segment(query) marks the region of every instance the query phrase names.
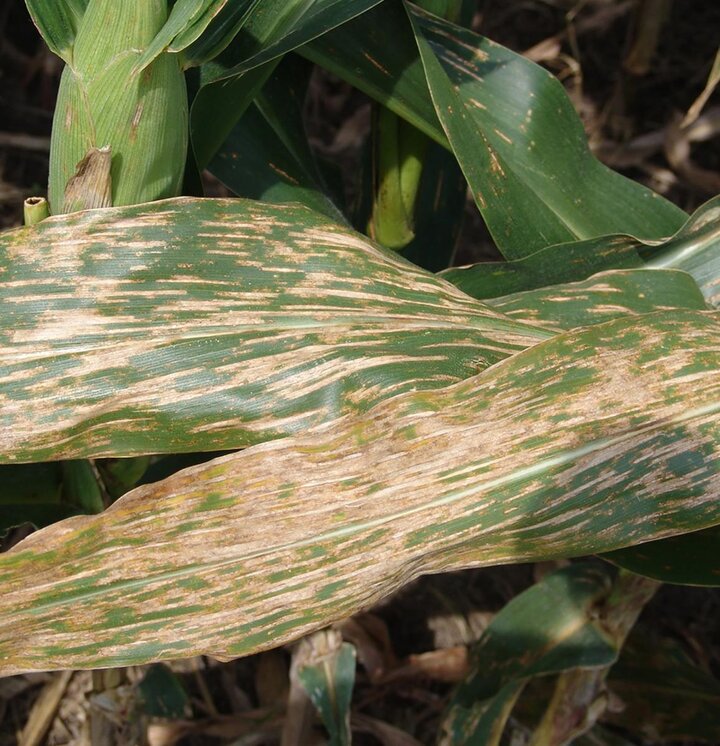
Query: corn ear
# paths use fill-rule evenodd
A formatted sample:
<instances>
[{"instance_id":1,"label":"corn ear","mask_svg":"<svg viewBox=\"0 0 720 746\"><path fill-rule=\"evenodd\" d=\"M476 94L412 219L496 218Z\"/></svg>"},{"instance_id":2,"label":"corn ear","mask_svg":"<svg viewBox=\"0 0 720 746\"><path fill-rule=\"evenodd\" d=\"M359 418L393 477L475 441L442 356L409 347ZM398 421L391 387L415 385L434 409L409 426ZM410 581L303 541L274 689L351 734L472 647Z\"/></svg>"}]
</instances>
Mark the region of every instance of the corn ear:
<instances>
[{"instance_id":1,"label":"corn ear","mask_svg":"<svg viewBox=\"0 0 720 746\"><path fill-rule=\"evenodd\" d=\"M76 193L66 196L67 184L82 171L82 164L93 149L109 150L111 157L109 187L113 206L143 203L180 194L187 149L187 99L184 77L177 56L164 53L142 71L136 71L136 64L167 18L167 0L91 0L80 23L71 61L63 72L53 126L50 161L49 200L53 214L94 206Z\"/></svg>"}]
</instances>

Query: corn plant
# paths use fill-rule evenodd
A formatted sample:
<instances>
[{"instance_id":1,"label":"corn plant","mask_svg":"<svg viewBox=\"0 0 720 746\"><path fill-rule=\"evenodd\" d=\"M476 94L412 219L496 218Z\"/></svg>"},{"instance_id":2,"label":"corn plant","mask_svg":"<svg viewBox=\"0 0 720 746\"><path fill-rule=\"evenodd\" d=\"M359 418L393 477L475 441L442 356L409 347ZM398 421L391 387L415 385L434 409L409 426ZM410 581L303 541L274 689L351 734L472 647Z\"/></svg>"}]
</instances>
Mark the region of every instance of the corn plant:
<instances>
[{"instance_id":1,"label":"corn plant","mask_svg":"<svg viewBox=\"0 0 720 746\"><path fill-rule=\"evenodd\" d=\"M560 674L534 743L563 743L594 728L608 674L641 608L661 582L718 585L720 418L720 200L712 200L692 215L596 161L562 85L543 69L468 29L474 3L361 0L176 0L25 0L44 41L66 62L53 129L49 188L50 218L0 235L0 454L6 486L2 530L27 521L41 528L0 558L0 673L122 666L207 654L226 661L296 640L373 605L422 574L507 563L599 556L603 561L572 564L513 602L478 644L477 667L449 704L439 736L444 743L497 743L524 686L535 675ZM303 130L302 107L310 73L318 66L351 83L376 103L362 204L355 209L337 197ZM467 186L504 261L448 268ZM236 197L198 198L198 173L208 168ZM585 713L580 723L559 731L557 714L571 700ZM526 630L527 645L503 646L513 628ZM341 671L355 663L341 646L333 659ZM332 742L349 738L341 717ZM308 668L309 690L326 691ZM89 515L99 496L108 509Z\"/></svg>"}]
</instances>

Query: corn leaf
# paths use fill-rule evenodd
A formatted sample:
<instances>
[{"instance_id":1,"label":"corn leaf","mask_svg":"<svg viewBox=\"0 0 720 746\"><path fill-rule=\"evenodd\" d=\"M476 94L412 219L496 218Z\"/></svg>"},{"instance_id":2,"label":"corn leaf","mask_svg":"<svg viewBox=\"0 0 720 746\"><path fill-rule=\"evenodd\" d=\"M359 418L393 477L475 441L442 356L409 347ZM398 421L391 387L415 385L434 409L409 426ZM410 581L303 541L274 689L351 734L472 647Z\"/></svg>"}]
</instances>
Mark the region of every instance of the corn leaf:
<instances>
[{"instance_id":1,"label":"corn leaf","mask_svg":"<svg viewBox=\"0 0 720 746\"><path fill-rule=\"evenodd\" d=\"M680 231L668 241L657 244L640 245L638 249L648 266L655 268L672 268L681 269L691 274L701 288L708 302L715 306L720 306L720 197L715 197L697 209Z\"/></svg>"},{"instance_id":2,"label":"corn leaf","mask_svg":"<svg viewBox=\"0 0 720 746\"><path fill-rule=\"evenodd\" d=\"M0 559L0 674L36 669L115 666L206 653L225 659L278 645L365 608L421 574L477 566L602 552L720 524L720 320L716 313L674 310L623 319L563 334L517 354L467 380L440 390L409 392L305 434L272 441L183 471L159 483L137 487L100 515L73 518L37 532Z\"/></svg>"},{"instance_id":3,"label":"corn leaf","mask_svg":"<svg viewBox=\"0 0 720 746\"><path fill-rule=\"evenodd\" d=\"M618 697L623 706L607 713L605 717L608 723L622 727L638 737L656 742L675 741L707 742L714 745L720 741L720 681L693 661L677 642L665 639L659 641L647 636L647 629L644 634L633 634L617 665L613 668L608 682L610 690Z\"/></svg>"},{"instance_id":4,"label":"corn leaf","mask_svg":"<svg viewBox=\"0 0 720 746\"><path fill-rule=\"evenodd\" d=\"M191 115L191 135L196 158L201 169L207 165L263 85L280 57L333 28L344 23L378 4L380 0L262 0L249 17L240 34L224 56L203 69L203 84L193 104Z\"/></svg>"},{"instance_id":5,"label":"corn leaf","mask_svg":"<svg viewBox=\"0 0 720 746\"><path fill-rule=\"evenodd\" d=\"M616 661L618 650L602 625L600 610L602 602L608 598L613 586L613 573L594 563L580 563L554 572L510 601L494 618L472 652L473 663L470 673L454 693L443 718L440 743L446 746L461 746L465 744L497 746L516 698L529 678L580 668L606 667Z\"/></svg>"},{"instance_id":6,"label":"corn leaf","mask_svg":"<svg viewBox=\"0 0 720 746\"><path fill-rule=\"evenodd\" d=\"M506 258L518 259L554 243L590 238L621 231L648 239L661 238L678 229L687 217L681 210L640 185L605 167L590 153L581 121L557 78L530 61L470 31L408 5L435 109L494 239Z\"/></svg>"},{"instance_id":7,"label":"corn leaf","mask_svg":"<svg viewBox=\"0 0 720 746\"><path fill-rule=\"evenodd\" d=\"M293 56L287 56L272 73L268 81L223 144L209 165L209 170L236 195L276 203L299 202L339 222L347 222L329 196L305 133L302 115L305 94L310 70L304 60Z\"/></svg>"},{"instance_id":8,"label":"corn leaf","mask_svg":"<svg viewBox=\"0 0 720 746\"><path fill-rule=\"evenodd\" d=\"M603 558L633 572L668 583L697 586L720 587L720 554L718 550L720 543L720 525L707 529L659 541L655 541L602 555Z\"/></svg>"},{"instance_id":9,"label":"corn leaf","mask_svg":"<svg viewBox=\"0 0 720 746\"><path fill-rule=\"evenodd\" d=\"M320 36L296 51L300 54L337 75L399 115L444 147L449 148L448 140L437 116L429 91L424 70L407 16L401 4L385 2L342 25Z\"/></svg>"},{"instance_id":10,"label":"corn leaf","mask_svg":"<svg viewBox=\"0 0 720 746\"><path fill-rule=\"evenodd\" d=\"M492 299L487 303L497 310L515 319L537 324L560 331L601 323L622 317L675 308L703 310L707 307L702 293L690 275L679 270L618 270L599 273L583 282L561 284Z\"/></svg>"},{"instance_id":11,"label":"corn leaf","mask_svg":"<svg viewBox=\"0 0 720 746\"><path fill-rule=\"evenodd\" d=\"M187 0L178 0L173 7L166 22L136 64L139 71L151 64L164 51L179 52L193 44L212 25L212 32L207 34L207 50L215 50L221 39L227 44L240 29L252 9L264 0ZM224 46L221 42L218 51Z\"/></svg>"},{"instance_id":12,"label":"corn leaf","mask_svg":"<svg viewBox=\"0 0 720 746\"><path fill-rule=\"evenodd\" d=\"M253 13L262 12L263 6L266 0L233 0L224 3L218 12L214 12L207 22L207 15L201 19L200 24L196 23L176 36L168 47L168 51L173 53L182 52L182 57L185 67L194 67L212 59L223 51L245 26Z\"/></svg>"},{"instance_id":13,"label":"corn leaf","mask_svg":"<svg viewBox=\"0 0 720 746\"><path fill-rule=\"evenodd\" d=\"M509 259L518 259L551 244L623 232L654 240L675 232L687 217L683 211L638 184L604 167L590 154L581 122L558 81L532 62L476 34L407 5L418 46L413 45L412 31L397 4L385 3L303 48L302 53L358 87L441 143L449 142L465 173L479 207L501 251Z\"/></svg>"},{"instance_id":14,"label":"corn leaf","mask_svg":"<svg viewBox=\"0 0 720 746\"><path fill-rule=\"evenodd\" d=\"M297 658L296 671L297 678L318 712L329 735L328 746L350 746L352 739L350 724L350 713L356 666L356 650L350 643L343 643L339 633L333 630L320 632L301 642L295 654Z\"/></svg>"},{"instance_id":15,"label":"corn leaf","mask_svg":"<svg viewBox=\"0 0 720 746\"><path fill-rule=\"evenodd\" d=\"M527 291L540 290L548 286L586 280L597 273L604 271L643 268L645 264L637 253L636 242L627 236L608 236L587 241L551 245L520 260L486 262L449 268L438 274L472 297L485 300Z\"/></svg>"},{"instance_id":16,"label":"corn leaf","mask_svg":"<svg viewBox=\"0 0 720 746\"><path fill-rule=\"evenodd\" d=\"M0 466L0 537L4 536L9 529L28 522L38 528L78 513L77 509L61 501L62 473L59 463L34 464L15 466Z\"/></svg>"},{"instance_id":17,"label":"corn leaf","mask_svg":"<svg viewBox=\"0 0 720 746\"><path fill-rule=\"evenodd\" d=\"M495 298L488 303L513 318L540 323L545 327L559 330L591 325L656 310L678 308L702 310L705 306L704 297L689 274L675 270L620 270L600 273L583 282L566 284ZM720 561L717 550L720 528L715 527L703 531L628 548L601 556L613 563L637 573L663 581L693 585L720 586Z\"/></svg>"},{"instance_id":18,"label":"corn leaf","mask_svg":"<svg viewBox=\"0 0 720 746\"><path fill-rule=\"evenodd\" d=\"M485 299L572 281L583 280L602 270L643 267L662 269L680 269L692 275L708 302L715 306L720 305L720 197L716 197L701 206L673 236L663 241L644 242L625 235L606 236L586 241L553 245L517 261L482 263L443 271L440 275L475 298Z\"/></svg>"},{"instance_id":19,"label":"corn leaf","mask_svg":"<svg viewBox=\"0 0 720 746\"><path fill-rule=\"evenodd\" d=\"M73 46L80 21L88 4L89 0L25 0L27 8L32 19L49 48L67 63L71 63Z\"/></svg>"},{"instance_id":20,"label":"corn leaf","mask_svg":"<svg viewBox=\"0 0 720 746\"><path fill-rule=\"evenodd\" d=\"M469 376L510 354L551 336L552 332L511 320L461 293L451 285L372 244L367 238L300 205L267 205L250 201L180 199L132 207L75 213L0 235L0 413L0 462L234 449L339 418L406 390L437 388Z\"/></svg>"}]
</instances>

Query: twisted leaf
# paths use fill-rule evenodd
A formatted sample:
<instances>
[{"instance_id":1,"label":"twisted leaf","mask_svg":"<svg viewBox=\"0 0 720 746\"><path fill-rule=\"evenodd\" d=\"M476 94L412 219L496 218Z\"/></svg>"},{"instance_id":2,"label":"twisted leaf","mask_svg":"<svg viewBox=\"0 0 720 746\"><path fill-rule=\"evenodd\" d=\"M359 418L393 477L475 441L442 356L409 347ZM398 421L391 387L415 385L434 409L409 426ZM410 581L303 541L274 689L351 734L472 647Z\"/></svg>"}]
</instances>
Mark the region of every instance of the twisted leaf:
<instances>
[{"instance_id":1,"label":"twisted leaf","mask_svg":"<svg viewBox=\"0 0 720 746\"><path fill-rule=\"evenodd\" d=\"M273 647L366 607L421 574L459 568L602 552L720 523L720 321L715 313L674 310L610 322L557 336L501 362L473 378L436 391L410 392L310 433L266 443L181 472L164 481L132 490L101 515L69 519L34 534L0 559L0 673L37 669L114 666L205 653L226 659Z\"/></svg>"},{"instance_id":2,"label":"twisted leaf","mask_svg":"<svg viewBox=\"0 0 720 746\"><path fill-rule=\"evenodd\" d=\"M366 237L299 205L265 205L248 201L180 199L132 207L77 213L0 235L0 462L230 449L299 431L358 412L403 391L441 387L474 374L502 358L552 335L550 331L512 320L461 293L450 284L373 245Z\"/></svg>"},{"instance_id":3,"label":"twisted leaf","mask_svg":"<svg viewBox=\"0 0 720 746\"><path fill-rule=\"evenodd\" d=\"M708 302L716 306L720 304L720 196L700 206L674 235L663 241L641 241L626 235L605 236L591 240L553 245L519 260L508 262L491 262L452 268L442 272L442 276L473 297L485 299L561 283L583 280L602 270L648 267L654 269L681 269L692 275Z\"/></svg>"}]
</instances>

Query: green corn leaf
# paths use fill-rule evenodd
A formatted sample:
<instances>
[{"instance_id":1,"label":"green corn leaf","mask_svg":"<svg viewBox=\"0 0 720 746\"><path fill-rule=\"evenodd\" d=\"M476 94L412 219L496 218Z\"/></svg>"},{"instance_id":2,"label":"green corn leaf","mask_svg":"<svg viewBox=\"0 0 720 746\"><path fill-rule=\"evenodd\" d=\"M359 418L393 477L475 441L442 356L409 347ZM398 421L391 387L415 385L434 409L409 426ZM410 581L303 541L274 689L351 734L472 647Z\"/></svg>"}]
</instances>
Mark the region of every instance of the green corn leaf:
<instances>
[{"instance_id":1,"label":"green corn leaf","mask_svg":"<svg viewBox=\"0 0 720 746\"><path fill-rule=\"evenodd\" d=\"M71 460L61 462L63 478L63 500L72 505L76 506L82 513L100 513L104 508L102 493L96 475L91 463L86 460Z\"/></svg>"},{"instance_id":2,"label":"green corn leaf","mask_svg":"<svg viewBox=\"0 0 720 746\"><path fill-rule=\"evenodd\" d=\"M494 618L473 651L473 666L468 676L455 692L448 706L442 722L440 744L458 746L474 744L478 746L497 746L516 698L529 678L580 668L604 667L616 661L618 651L602 626L599 609L612 590L613 574L598 564L582 563L556 571L510 601Z\"/></svg>"},{"instance_id":3,"label":"green corn leaf","mask_svg":"<svg viewBox=\"0 0 720 746\"><path fill-rule=\"evenodd\" d=\"M627 236L610 236L581 242L552 245L519 260L509 261L486 262L450 268L438 274L472 297L485 300L527 291L540 290L548 286L585 280L602 271L641 268L646 266L637 253L636 242Z\"/></svg>"},{"instance_id":4,"label":"green corn leaf","mask_svg":"<svg viewBox=\"0 0 720 746\"><path fill-rule=\"evenodd\" d=\"M620 550L602 555L603 558L633 572L668 583L697 586L720 587L720 525L708 529Z\"/></svg>"},{"instance_id":5,"label":"green corn leaf","mask_svg":"<svg viewBox=\"0 0 720 746\"><path fill-rule=\"evenodd\" d=\"M367 607L425 572L598 553L720 524L720 319L716 313L676 310L628 318L562 334L519 353L465 381L439 390L409 392L313 431L256 446L180 472L162 482L135 488L98 516L75 518L39 531L0 558L0 672L123 665L207 653L224 659L276 646ZM122 420L112 429L127 430Z\"/></svg>"},{"instance_id":6,"label":"green corn leaf","mask_svg":"<svg viewBox=\"0 0 720 746\"><path fill-rule=\"evenodd\" d=\"M16 466L0 466L0 537L4 536L9 529L27 523L39 528L77 513L77 509L61 502L62 474L60 465L55 463L49 464L32 464Z\"/></svg>"},{"instance_id":7,"label":"green corn leaf","mask_svg":"<svg viewBox=\"0 0 720 746\"><path fill-rule=\"evenodd\" d=\"M624 231L644 238L660 238L677 230L687 216L681 210L643 187L602 166L589 152L581 122L558 81L533 63L486 39L407 5L423 60L421 65L408 23L398 4L386 3L305 47L301 53L343 77L441 143L448 142L460 162L488 226L506 258L520 258L551 244ZM532 125L524 121L531 109ZM438 115L447 131L438 124Z\"/></svg>"},{"instance_id":8,"label":"green corn leaf","mask_svg":"<svg viewBox=\"0 0 720 746\"><path fill-rule=\"evenodd\" d=\"M261 5L264 0L177 0L165 23L136 63L138 71L144 69L165 51L178 53L196 43L195 49L200 58L222 50L240 29L255 6ZM204 35L202 42L197 41Z\"/></svg>"},{"instance_id":9,"label":"green corn leaf","mask_svg":"<svg viewBox=\"0 0 720 746\"><path fill-rule=\"evenodd\" d=\"M116 458L99 460L95 462L103 484L110 498L116 499L139 483L151 465L151 457L146 456L128 459Z\"/></svg>"},{"instance_id":10,"label":"green corn leaf","mask_svg":"<svg viewBox=\"0 0 720 746\"><path fill-rule=\"evenodd\" d=\"M210 171L236 195L276 203L299 202L339 222L347 222L330 198L305 134L302 116L302 110L310 69L303 59L288 55L274 70L267 83L225 141L209 165Z\"/></svg>"},{"instance_id":11,"label":"green corn leaf","mask_svg":"<svg viewBox=\"0 0 720 746\"><path fill-rule=\"evenodd\" d=\"M51 51L56 54L67 63L72 63L73 46L81 19L90 0L25 0L27 8L34 23Z\"/></svg>"},{"instance_id":12,"label":"green corn leaf","mask_svg":"<svg viewBox=\"0 0 720 746\"><path fill-rule=\"evenodd\" d=\"M216 81L215 77L222 74L225 68L216 63L204 65L202 71L203 84L196 95L190 110L190 134L193 151L197 167L201 170L209 166L214 156L228 139L232 140L233 129L269 80L281 58L253 67L242 75Z\"/></svg>"},{"instance_id":13,"label":"green corn leaf","mask_svg":"<svg viewBox=\"0 0 720 746\"><path fill-rule=\"evenodd\" d=\"M624 706L606 714L605 718L609 724L619 726L647 742L686 741L716 744L720 741L720 681L695 663L676 641L658 640L639 629L628 642L616 666L612 669L608 683L610 689Z\"/></svg>"},{"instance_id":14,"label":"green corn leaf","mask_svg":"<svg viewBox=\"0 0 720 746\"><path fill-rule=\"evenodd\" d=\"M177 675L169 668L162 664L155 664L149 668L142 680L137 686L140 703L143 713L151 717L179 719L186 718L191 710L190 699Z\"/></svg>"},{"instance_id":15,"label":"green corn leaf","mask_svg":"<svg viewBox=\"0 0 720 746\"><path fill-rule=\"evenodd\" d=\"M291 51L365 13L383 0L260 0L259 6L249 18L242 35L235 40L230 58L236 61L219 74L218 80L241 75L252 68L270 61Z\"/></svg>"},{"instance_id":16,"label":"green corn leaf","mask_svg":"<svg viewBox=\"0 0 720 746\"><path fill-rule=\"evenodd\" d=\"M497 310L515 319L539 324L559 331L596 324L628 316L675 308L703 310L707 307L702 293L691 276L683 271L638 269L634 270L618 270L600 273L583 282L562 284L490 299L487 303Z\"/></svg>"},{"instance_id":17,"label":"green corn leaf","mask_svg":"<svg viewBox=\"0 0 720 746\"><path fill-rule=\"evenodd\" d=\"M589 238L622 231L647 239L661 238L680 228L686 213L647 189L607 168L591 155L581 121L558 80L532 62L472 32L408 5L433 101L449 141L465 173L477 203L500 250L507 259L519 259L550 244Z\"/></svg>"},{"instance_id":18,"label":"green corn leaf","mask_svg":"<svg viewBox=\"0 0 720 746\"><path fill-rule=\"evenodd\" d=\"M297 677L318 712L329 735L328 746L349 746L352 741L350 725L350 709L355 678L356 660L355 648L347 643L343 643L338 633L330 631L320 632L301 642L298 653Z\"/></svg>"},{"instance_id":19,"label":"green corn leaf","mask_svg":"<svg viewBox=\"0 0 720 746\"><path fill-rule=\"evenodd\" d=\"M199 166L204 169L268 78L279 58L298 47L357 16L378 4L381 0L263 0L248 18L241 33L223 56L203 70L203 84L194 102L191 113L191 134L194 152Z\"/></svg>"},{"instance_id":20,"label":"green corn leaf","mask_svg":"<svg viewBox=\"0 0 720 746\"><path fill-rule=\"evenodd\" d=\"M5 310L0 321L0 462L232 449L298 431L360 411L402 391L443 387L552 335L550 331L511 320L343 226L299 205L266 205L249 201L181 199L132 207L75 213L0 235L0 301Z\"/></svg>"},{"instance_id":21,"label":"green corn leaf","mask_svg":"<svg viewBox=\"0 0 720 746\"><path fill-rule=\"evenodd\" d=\"M447 138L435 112L415 40L406 14L400 2L385 2L342 25L324 34L297 50L300 54L337 75L399 115L444 147L449 148Z\"/></svg>"},{"instance_id":22,"label":"green corn leaf","mask_svg":"<svg viewBox=\"0 0 720 746\"><path fill-rule=\"evenodd\" d=\"M680 231L668 241L654 245L640 245L637 249L649 267L681 269L691 274L701 288L708 302L715 306L720 306L720 197L715 197L696 210Z\"/></svg>"},{"instance_id":23,"label":"green corn leaf","mask_svg":"<svg viewBox=\"0 0 720 746\"><path fill-rule=\"evenodd\" d=\"M645 267L663 269L681 269L692 275L708 302L715 306L720 305L720 197L716 197L701 206L673 236L663 241L643 242L625 235L607 236L586 241L553 245L519 260L508 262L490 262L448 269L440 275L475 298L486 299L560 283L584 280L602 270Z\"/></svg>"},{"instance_id":24,"label":"green corn leaf","mask_svg":"<svg viewBox=\"0 0 720 746\"><path fill-rule=\"evenodd\" d=\"M183 60L185 67L195 67L212 59L224 50L244 27L253 13L262 12L266 0L231 0L231 2L214 3L222 6L218 11L216 6L210 15L205 13L200 20L174 38L167 50L172 53L183 52Z\"/></svg>"}]
</instances>

